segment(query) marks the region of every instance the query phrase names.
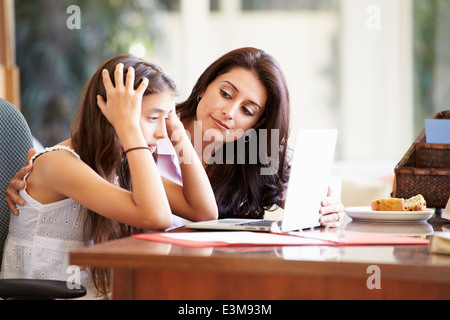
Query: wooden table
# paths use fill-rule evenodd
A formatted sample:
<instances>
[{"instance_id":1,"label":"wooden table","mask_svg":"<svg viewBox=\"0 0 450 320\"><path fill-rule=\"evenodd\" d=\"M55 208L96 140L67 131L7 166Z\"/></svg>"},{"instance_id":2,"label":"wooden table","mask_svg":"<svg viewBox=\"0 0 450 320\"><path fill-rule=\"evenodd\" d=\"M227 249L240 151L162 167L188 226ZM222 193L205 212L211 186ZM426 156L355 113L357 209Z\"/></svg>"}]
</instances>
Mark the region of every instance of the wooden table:
<instances>
[{"instance_id":1,"label":"wooden table","mask_svg":"<svg viewBox=\"0 0 450 320\"><path fill-rule=\"evenodd\" d=\"M450 256L430 254L426 246L350 246L340 247L294 246L190 248L174 245L127 238L73 251L70 255L71 263L76 265L110 267L113 271L113 299L180 299L184 300L207 299L257 300L274 299L292 300L303 299L450 299ZM357 231L395 233L425 237L446 227L450 222L438 217L421 224L382 224L363 222L348 222L343 229ZM378 290L374 285L381 285Z\"/></svg>"}]
</instances>

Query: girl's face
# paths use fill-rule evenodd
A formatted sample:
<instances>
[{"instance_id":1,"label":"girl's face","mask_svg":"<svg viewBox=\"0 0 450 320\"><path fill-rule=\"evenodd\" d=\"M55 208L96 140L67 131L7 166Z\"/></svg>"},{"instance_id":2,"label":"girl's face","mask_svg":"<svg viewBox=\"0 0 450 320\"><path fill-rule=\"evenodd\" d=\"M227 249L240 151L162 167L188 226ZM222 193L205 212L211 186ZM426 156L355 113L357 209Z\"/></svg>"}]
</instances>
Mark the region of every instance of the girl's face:
<instances>
[{"instance_id":1,"label":"girl's face","mask_svg":"<svg viewBox=\"0 0 450 320\"><path fill-rule=\"evenodd\" d=\"M247 130L260 126L265 120L258 121L264 112L267 99L267 93L263 84L254 73L242 68L234 68L229 72L221 75L212 82L210 84L201 96L197 109L197 121L201 122L202 126L202 130L206 138L210 138L214 137L215 141L220 140L225 143L237 140L243 136Z\"/></svg>"},{"instance_id":2,"label":"girl's face","mask_svg":"<svg viewBox=\"0 0 450 320\"><path fill-rule=\"evenodd\" d=\"M167 137L166 122L168 118L169 114L173 112L175 105L175 98L173 94L166 92L154 93L143 97L142 104L142 108L140 122L141 129L145 139L152 152L155 152L157 143L158 141Z\"/></svg>"}]
</instances>

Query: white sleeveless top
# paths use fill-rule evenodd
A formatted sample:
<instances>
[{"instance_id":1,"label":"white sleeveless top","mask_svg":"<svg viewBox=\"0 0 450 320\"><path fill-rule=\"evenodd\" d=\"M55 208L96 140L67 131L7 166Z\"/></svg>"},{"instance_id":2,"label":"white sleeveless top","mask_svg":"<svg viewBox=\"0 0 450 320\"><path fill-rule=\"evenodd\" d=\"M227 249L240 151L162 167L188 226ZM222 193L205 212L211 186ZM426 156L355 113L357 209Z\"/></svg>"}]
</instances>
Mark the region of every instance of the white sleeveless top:
<instances>
[{"instance_id":1,"label":"white sleeveless top","mask_svg":"<svg viewBox=\"0 0 450 320\"><path fill-rule=\"evenodd\" d=\"M8 237L5 244L2 263L0 278L18 278L63 280L72 283L81 283L88 292L84 299L92 299L99 298L98 293L93 283L89 269L75 266L69 266L69 251L84 247L92 243L92 228L84 228L87 222L88 210L72 199L68 199L48 204L41 204L28 194L26 188L20 191L20 195L27 203L23 206L17 206L20 212L19 216L11 215ZM56 146L45 150L35 155L30 162L31 163L40 155L44 153L62 149L72 153L76 158L81 159L73 150L65 146ZM24 178L25 182L28 175Z\"/></svg>"}]
</instances>

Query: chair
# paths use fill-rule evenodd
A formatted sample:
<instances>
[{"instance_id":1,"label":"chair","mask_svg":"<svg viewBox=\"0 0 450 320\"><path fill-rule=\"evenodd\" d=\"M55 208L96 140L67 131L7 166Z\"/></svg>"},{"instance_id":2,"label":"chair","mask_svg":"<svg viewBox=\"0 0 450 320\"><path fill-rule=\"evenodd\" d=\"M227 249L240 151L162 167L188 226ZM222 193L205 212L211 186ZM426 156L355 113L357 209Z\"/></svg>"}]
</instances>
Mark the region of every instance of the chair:
<instances>
[{"instance_id":1,"label":"chair","mask_svg":"<svg viewBox=\"0 0 450 320\"><path fill-rule=\"evenodd\" d=\"M31 133L26 121L19 110L9 102L0 98L0 269L3 255L3 249L8 232L10 216L10 211L5 199L7 185L13 176L22 168L25 163L27 158L28 150L33 147L33 142ZM66 281L44 280L38 279L0 279L0 298L5 299L68 299L81 297L86 295L86 289L82 286L78 289L69 289L67 285Z\"/></svg>"}]
</instances>

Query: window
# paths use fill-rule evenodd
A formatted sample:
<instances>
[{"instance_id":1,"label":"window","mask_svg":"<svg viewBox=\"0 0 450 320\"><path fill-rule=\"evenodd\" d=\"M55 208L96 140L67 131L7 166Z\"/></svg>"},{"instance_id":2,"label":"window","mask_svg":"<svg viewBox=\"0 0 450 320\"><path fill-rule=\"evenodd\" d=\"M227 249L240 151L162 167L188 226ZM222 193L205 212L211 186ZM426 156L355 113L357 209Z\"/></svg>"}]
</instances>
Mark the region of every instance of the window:
<instances>
[{"instance_id":1,"label":"window","mask_svg":"<svg viewBox=\"0 0 450 320\"><path fill-rule=\"evenodd\" d=\"M83 87L102 61L117 54L129 53L131 49L150 52L157 42L160 27L157 17L160 10L156 2L119 0L115 1L67 0L47 0L45 1L15 1L16 31L16 49L17 61L21 74L21 109L35 137L45 146L50 146L67 138L70 131L70 123L81 99ZM69 29L65 21L70 17L66 9L75 3L80 9L81 24L79 29ZM163 1L173 10L177 1Z\"/></svg>"},{"instance_id":2,"label":"window","mask_svg":"<svg viewBox=\"0 0 450 320\"><path fill-rule=\"evenodd\" d=\"M158 0L158 3L161 9L171 12L179 12L181 7L180 0Z\"/></svg>"},{"instance_id":3,"label":"window","mask_svg":"<svg viewBox=\"0 0 450 320\"><path fill-rule=\"evenodd\" d=\"M242 9L245 11L252 11L275 10L328 10L331 8L337 8L337 0L242 0Z\"/></svg>"},{"instance_id":4,"label":"window","mask_svg":"<svg viewBox=\"0 0 450 320\"><path fill-rule=\"evenodd\" d=\"M414 130L417 136L424 126L424 119L429 118L441 110L450 110L450 39L448 36L448 30L450 30L450 1L446 0L436 0L430 1L414 0L413 8L414 8L414 76L414 112L415 116L414 123Z\"/></svg>"}]
</instances>

